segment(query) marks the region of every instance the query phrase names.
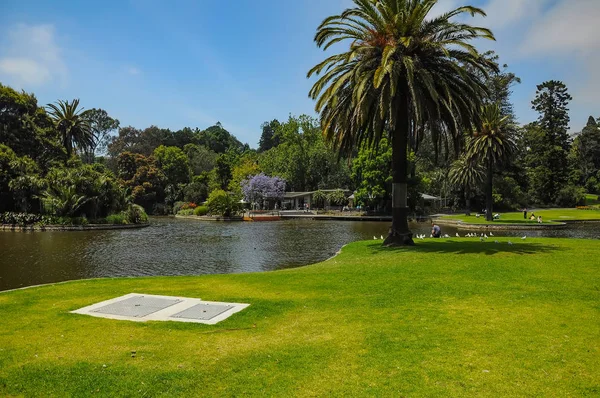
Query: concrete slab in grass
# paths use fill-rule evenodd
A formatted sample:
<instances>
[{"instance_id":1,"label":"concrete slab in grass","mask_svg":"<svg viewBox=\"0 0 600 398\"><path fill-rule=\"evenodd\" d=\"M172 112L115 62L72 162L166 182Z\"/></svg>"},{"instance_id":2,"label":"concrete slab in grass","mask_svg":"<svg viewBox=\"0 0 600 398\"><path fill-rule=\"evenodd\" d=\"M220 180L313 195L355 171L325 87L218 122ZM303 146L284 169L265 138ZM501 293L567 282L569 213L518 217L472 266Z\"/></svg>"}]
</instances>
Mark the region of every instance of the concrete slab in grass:
<instances>
[{"instance_id":1,"label":"concrete slab in grass","mask_svg":"<svg viewBox=\"0 0 600 398\"><path fill-rule=\"evenodd\" d=\"M73 311L73 313L112 319L136 321L140 322L149 321L172 321L211 324L215 324L246 308L250 304L215 302L203 301L198 298L192 298L151 295L133 293L101 302Z\"/></svg>"}]
</instances>

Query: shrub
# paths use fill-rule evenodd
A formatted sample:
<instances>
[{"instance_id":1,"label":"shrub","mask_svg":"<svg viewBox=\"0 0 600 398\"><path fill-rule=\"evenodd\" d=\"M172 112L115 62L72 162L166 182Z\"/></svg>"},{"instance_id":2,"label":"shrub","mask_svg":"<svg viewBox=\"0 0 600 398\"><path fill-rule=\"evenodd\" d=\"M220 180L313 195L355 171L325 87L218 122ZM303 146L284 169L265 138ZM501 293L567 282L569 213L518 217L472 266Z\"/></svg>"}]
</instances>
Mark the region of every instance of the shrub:
<instances>
[{"instance_id":1,"label":"shrub","mask_svg":"<svg viewBox=\"0 0 600 398\"><path fill-rule=\"evenodd\" d=\"M42 221L43 216L39 214L25 213L8 212L0 214L0 224L21 225L31 225Z\"/></svg>"},{"instance_id":2,"label":"shrub","mask_svg":"<svg viewBox=\"0 0 600 398\"><path fill-rule=\"evenodd\" d=\"M572 185L568 185L559 191L556 197L556 204L561 207L574 207L578 205L585 205L585 192L583 188Z\"/></svg>"},{"instance_id":3,"label":"shrub","mask_svg":"<svg viewBox=\"0 0 600 398\"><path fill-rule=\"evenodd\" d=\"M212 191L208 198L207 204L209 211L212 215L219 215L223 216L228 217L235 214L239 211L241 207L237 200L226 192L222 190L216 190Z\"/></svg>"},{"instance_id":4,"label":"shrub","mask_svg":"<svg viewBox=\"0 0 600 398\"><path fill-rule=\"evenodd\" d=\"M180 210L182 210L183 205L187 203L186 202L178 201L174 203L173 208L173 214L178 214Z\"/></svg>"},{"instance_id":5,"label":"shrub","mask_svg":"<svg viewBox=\"0 0 600 398\"><path fill-rule=\"evenodd\" d=\"M107 224L118 224L118 225L127 223L127 220L124 214L120 213L122 214L114 214L107 216L105 220Z\"/></svg>"},{"instance_id":6,"label":"shrub","mask_svg":"<svg viewBox=\"0 0 600 398\"><path fill-rule=\"evenodd\" d=\"M194 215L194 210L192 209L182 209L176 214L184 216L189 216Z\"/></svg>"},{"instance_id":7,"label":"shrub","mask_svg":"<svg viewBox=\"0 0 600 398\"><path fill-rule=\"evenodd\" d=\"M203 216L207 215L209 210L207 206L199 206L194 209L194 215L199 216Z\"/></svg>"},{"instance_id":8,"label":"shrub","mask_svg":"<svg viewBox=\"0 0 600 398\"><path fill-rule=\"evenodd\" d=\"M70 224L73 225L86 225L89 223L87 218L85 217L72 217L70 220Z\"/></svg>"},{"instance_id":9,"label":"shrub","mask_svg":"<svg viewBox=\"0 0 600 398\"><path fill-rule=\"evenodd\" d=\"M148 223L148 217L143 207L135 204L130 206L127 210L122 213L128 222L133 224L144 223Z\"/></svg>"},{"instance_id":10,"label":"shrub","mask_svg":"<svg viewBox=\"0 0 600 398\"><path fill-rule=\"evenodd\" d=\"M159 216L164 216L171 215L172 213L172 207L161 203L157 203L153 205L151 214Z\"/></svg>"}]
</instances>

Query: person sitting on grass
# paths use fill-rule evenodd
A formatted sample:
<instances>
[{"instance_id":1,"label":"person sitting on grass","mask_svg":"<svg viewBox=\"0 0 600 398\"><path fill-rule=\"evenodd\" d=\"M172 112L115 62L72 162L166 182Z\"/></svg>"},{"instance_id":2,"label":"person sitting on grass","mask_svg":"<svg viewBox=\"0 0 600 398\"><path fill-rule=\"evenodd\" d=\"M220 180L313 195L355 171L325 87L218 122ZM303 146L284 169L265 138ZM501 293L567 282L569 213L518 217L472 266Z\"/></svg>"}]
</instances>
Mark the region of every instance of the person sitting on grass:
<instances>
[{"instance_id":1,"label":"person sitting on grass","mask_svg":"<svg viewBox=\"0 0 600 398\"><path fill-rule=\"evenodd\" d=\"M541 224L543 223L542 216L538 216L537 221L540 225Z\"/></svg>"},{"instance_id":2,"label":"person sitting on grass","mask_svg":"<svg viewBox=\"0 0 600 398\"><path fill-rule=\"evenodd\" d=\"M535 221L536 219L536 217L534 213L532 213L530 219L531 221Z\"/></svg>"},{"instance_id":3,"label":"person sitting on grass","mask_svg":"<svg viewBox=\"0 0 600 398\"><path fill-rule=\"evenodd\" d=\"M432 229L431 234L433 237L434 238L441 238L441 228L437 225L434 223L432 223Z\"/></svg>"},{"instance_id":4,"label":"person sitting on grass","mask_svg":"<svg viewBox=\"0 0 600 398\"><path fill-rule=\"evenodd\" d=\"M496 213L493 217L494 220L499 220L500 218L500 214Z\"/></svg>"}]
</instances>

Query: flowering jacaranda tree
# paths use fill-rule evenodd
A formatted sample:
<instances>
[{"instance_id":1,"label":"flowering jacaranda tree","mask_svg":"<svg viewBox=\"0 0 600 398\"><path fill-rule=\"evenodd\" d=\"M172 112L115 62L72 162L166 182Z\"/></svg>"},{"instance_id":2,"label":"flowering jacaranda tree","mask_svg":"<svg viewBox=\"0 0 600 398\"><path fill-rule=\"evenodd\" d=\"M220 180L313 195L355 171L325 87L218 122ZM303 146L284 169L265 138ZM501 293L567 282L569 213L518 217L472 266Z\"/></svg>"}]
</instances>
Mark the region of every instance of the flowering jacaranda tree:
<instances>
[{"instance_id":1,"label":"flowering jacaranda tree","mask_svg":"<svg viewBox=\"0 0 600 398\"><path fill-rule=\"evenodd\" d=\"M246 201L252 203L257 203L261 204L266 200L277 201L283 199L285 192L286 181L284 179L277 177L270 177L262 173L251 177L241 182L241 187Z\"/></svg>"}]
</instances>

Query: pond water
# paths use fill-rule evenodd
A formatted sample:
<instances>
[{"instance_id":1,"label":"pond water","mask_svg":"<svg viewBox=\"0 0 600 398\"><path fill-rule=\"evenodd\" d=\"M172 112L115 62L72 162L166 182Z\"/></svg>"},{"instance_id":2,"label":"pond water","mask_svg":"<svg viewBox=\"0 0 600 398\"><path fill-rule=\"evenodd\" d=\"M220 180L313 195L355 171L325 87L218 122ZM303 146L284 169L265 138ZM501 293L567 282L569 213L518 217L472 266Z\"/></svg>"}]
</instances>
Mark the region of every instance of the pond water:
<instances>
[{"instance_id":1,"label":"pond water","mask_svg":"<svg viewBox=\"0 0 600 398\"><path fill-rule=\"evenodd\" d=\"M255 222L217 223L171 218L152 218L150 227L132 230L70 232L0 232L0 291L39 284L69 280L102 277L172 275L189 275L267 271L305 265L324 260L335 254L341 246L352 241L370 239L386 234L390 222L317 221L307 220L289 220L277 222ZM526 232L530 236L560 236L594 238L600 237L600 224L585 224L564 230ZM429 234L430 226L427 222L410 225L415 234ZM456 230L445 226L443 232L454 236ZM511 233L502 231L494 235L522 235L522 232Z\"/></svg>"}]
</instances>

